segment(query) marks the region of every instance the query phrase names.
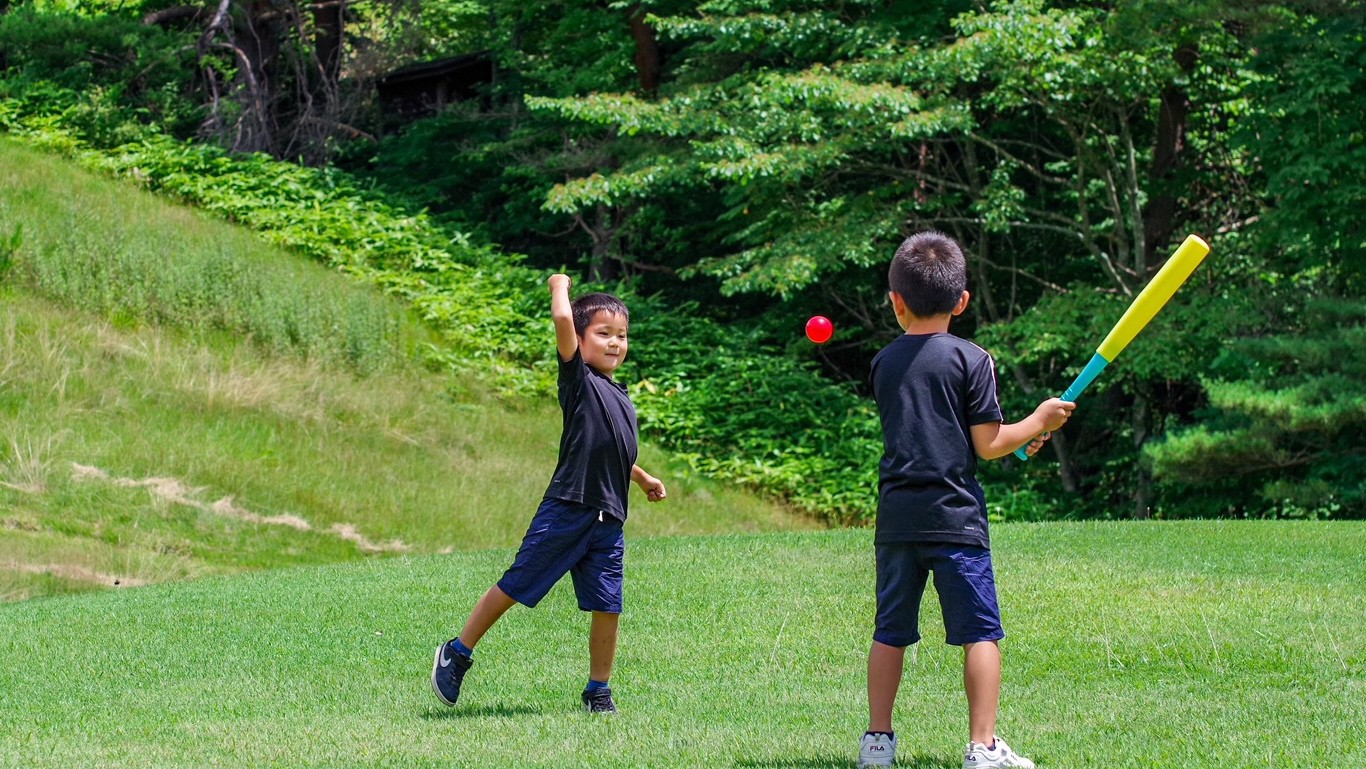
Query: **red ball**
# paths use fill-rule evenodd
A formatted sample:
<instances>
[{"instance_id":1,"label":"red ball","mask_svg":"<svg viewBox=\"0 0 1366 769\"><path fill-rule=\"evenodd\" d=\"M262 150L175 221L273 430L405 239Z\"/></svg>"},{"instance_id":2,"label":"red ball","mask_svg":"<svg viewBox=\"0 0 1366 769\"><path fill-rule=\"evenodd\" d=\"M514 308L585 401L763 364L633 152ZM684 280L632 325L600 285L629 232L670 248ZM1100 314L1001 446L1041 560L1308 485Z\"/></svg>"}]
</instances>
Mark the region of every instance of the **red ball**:
<instances>
[{"instance_id":1,"label":"red ball","mask_svg":"<svg viewBox=\"0 0 1366 769\"><path fill-rule=\"evenodd\" d=\"M828 341L832 337L834 330L832 322L827 318L823 316L814 316L807 323L805 329L807 337L813 342L817 344L822 344Z\"/></svg>"}]
</instances>

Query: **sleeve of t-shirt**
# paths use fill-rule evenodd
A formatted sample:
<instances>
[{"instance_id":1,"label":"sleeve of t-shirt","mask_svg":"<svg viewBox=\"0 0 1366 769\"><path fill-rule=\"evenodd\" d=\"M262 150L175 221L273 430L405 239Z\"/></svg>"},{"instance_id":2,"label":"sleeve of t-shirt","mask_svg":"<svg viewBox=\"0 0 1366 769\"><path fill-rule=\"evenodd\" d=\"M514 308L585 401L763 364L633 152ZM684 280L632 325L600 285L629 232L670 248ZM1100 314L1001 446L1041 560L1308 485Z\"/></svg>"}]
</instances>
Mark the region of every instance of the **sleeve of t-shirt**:
<instances>
[{"instance_id":1,"label":"sleeve of t-shirt","mask_svg":"<svg viewBox=\"0 0 1366 769\"><path fill-rule=\"evenodd\" d=\"M574 357L568 361L560 360L557 353L556 357L559 364L558 371L558 389L559 399L562 407L573 398L580 388L586 376L586 365L583 360L581 350L576 350Z\"/></svg>"},{"instance_id":2,"label":"sleeve of t-shirt","mask_svg":"<svg viewBox=\"0 0 1366 769\"><path fill-rule=\"evenodd\" d=\"M998 398L994 362L990 356L984 353L968 368L967 401L968 425L975 425L1004 421Z\"/></svg>"}]
</instances>

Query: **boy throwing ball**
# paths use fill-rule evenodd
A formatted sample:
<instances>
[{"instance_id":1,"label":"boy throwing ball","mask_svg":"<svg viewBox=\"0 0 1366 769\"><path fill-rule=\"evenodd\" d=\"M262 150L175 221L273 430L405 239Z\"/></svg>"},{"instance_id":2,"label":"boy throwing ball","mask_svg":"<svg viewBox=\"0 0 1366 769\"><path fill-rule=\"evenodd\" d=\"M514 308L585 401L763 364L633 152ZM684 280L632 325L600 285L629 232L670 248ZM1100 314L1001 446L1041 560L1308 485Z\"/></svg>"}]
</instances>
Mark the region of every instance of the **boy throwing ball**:
<instances>
[{"instance_id":1,"label":"boy throwing ball","mask_svg":"<svg viewBox=\"0 0 1366 769\"><path fill-rule=\"evenodd\" d=\"M638 484L652 503L666 498L665 485L635 464L638 449L636 412L625 387L612 378L628 352L629 313L623 302L610 294L594 293L569 301L570 277L557 273L548 280L559 361L558 392L564 419L557 466L542 502L533 519L510 568L478 601L459 635L436 649L431 681L437 697L447 705L455 705L478 642L500 617L517 602L533 608L567 572L571 575L580 609L591 613L589 677L580 701L589 713L616 713L609 682L616 651L624 569L624 525L630 482Z\"/></svg>"}]
</instances>

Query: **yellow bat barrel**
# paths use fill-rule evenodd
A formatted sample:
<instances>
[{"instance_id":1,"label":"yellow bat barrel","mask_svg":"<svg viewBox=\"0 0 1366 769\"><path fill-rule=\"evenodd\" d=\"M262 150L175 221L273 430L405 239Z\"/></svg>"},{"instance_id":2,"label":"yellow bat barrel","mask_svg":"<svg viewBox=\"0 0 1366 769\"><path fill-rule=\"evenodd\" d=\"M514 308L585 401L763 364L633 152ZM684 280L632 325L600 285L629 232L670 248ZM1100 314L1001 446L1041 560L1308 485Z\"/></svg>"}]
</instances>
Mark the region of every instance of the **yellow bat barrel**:
<instances>
[{"instance_id":1,"label":"yellow bat barrel","mask_svg":"<svg viewBox=\"0 0 1366 769\"><path fill-rule=\"evenodd\" d=\"M1062 395L1063 400L1074 401L1082 392L1126 347L1168 301L1193 272L1209 252L1209 246L1197 235L1190 235L1134 300L1097 349L1091 360ZM1013 452L1022 460L1029 459L1024 446Z\"/></svg>"},{"instance_id":2,"label":"yellow bat barrel","mask_svg":"<svg viewBox=\"0 0 1366 769\"><path fill-rule=\"evenodd\" d=\"M1183 243L1132 303L1097 349L1098 353L1111 363L1168 301L1192 273L1210 251L1209 246L1200 238L1192 233Z\"/></svg>"}]
</instances>

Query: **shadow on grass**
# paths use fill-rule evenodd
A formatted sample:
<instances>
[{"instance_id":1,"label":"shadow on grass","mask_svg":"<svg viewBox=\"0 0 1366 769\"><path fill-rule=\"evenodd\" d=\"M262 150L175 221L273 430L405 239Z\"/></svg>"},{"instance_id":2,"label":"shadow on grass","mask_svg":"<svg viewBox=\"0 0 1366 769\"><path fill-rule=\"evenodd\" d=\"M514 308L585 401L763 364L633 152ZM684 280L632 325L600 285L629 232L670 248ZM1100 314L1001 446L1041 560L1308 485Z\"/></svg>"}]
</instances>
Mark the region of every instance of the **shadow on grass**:
<instances>
[{"instance_id":1,"label":"shadow on grass","mask_svg":"<svg viewBox=\"0 0 1366 769\"><path fill-rule=\"evenodd\" d=\"M502 703L469 707L441 708L431 707L421 712L420 717L429 720L447 720L477 718L522 716L529 715L539 715L544 712L542 708L525 705L510 705Z\"/></svg>"},{"instance_id":2,"label":"shadow on grass","mask_svg":"<svg viewBox=\"0 0 1366 769\"><path fill-rule=\"evenodd\" d=\"M857 766L857 750L853 756L837 756L796 757L765 759L748 759L736 761L734 766L749 769L848 769ZM906 769L959 769L960 763L937 756L921 754L910 756L902 756L898 758L896 766Z\"/></svg>"}]
</instances>

